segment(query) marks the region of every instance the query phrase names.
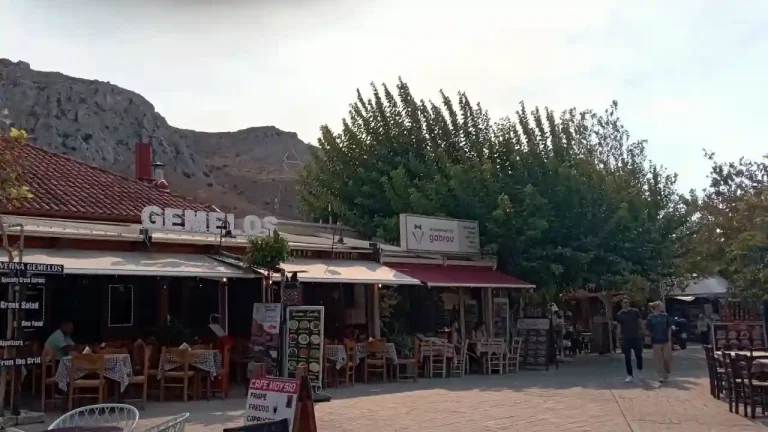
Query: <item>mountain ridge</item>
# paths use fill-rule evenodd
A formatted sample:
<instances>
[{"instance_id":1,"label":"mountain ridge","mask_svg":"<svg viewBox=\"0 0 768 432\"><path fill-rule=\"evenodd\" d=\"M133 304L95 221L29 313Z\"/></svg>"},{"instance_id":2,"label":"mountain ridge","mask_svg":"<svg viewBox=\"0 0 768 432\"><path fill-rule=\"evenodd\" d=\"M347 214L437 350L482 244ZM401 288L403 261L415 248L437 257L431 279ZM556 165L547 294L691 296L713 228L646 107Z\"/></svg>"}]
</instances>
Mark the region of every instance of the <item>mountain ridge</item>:
<instances>
[{"instance_id":1,"label":"mountain ridge","mask_svg":"<svg viewBox=\"0 0 768 432\"><path fill-rule=\"evenodd\" d=\"M274 126L254 126L235 131L209 132L174 127L140 94L104 81L67 76L61 72L35 71L28 63L0 58L0 130L13 126L27 130L35 145L129 176L134 176L133 144L139 140L151 143L154 161L166 164L166 177L173 191L238 214L272 215L294 219L299 218L295 180L302 165L310 160L310 145L300 140L295 132L284 131Z\"/></svg>"}]
</instances>

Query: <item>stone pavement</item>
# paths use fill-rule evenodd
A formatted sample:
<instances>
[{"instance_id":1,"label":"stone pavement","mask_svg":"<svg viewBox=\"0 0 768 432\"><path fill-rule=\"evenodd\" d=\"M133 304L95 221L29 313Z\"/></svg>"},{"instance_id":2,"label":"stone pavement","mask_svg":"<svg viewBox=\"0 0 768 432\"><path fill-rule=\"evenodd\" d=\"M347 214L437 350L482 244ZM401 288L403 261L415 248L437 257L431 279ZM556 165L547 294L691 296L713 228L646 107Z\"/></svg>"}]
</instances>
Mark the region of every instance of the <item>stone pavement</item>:
<instances>
[{"instance_id":1,"label":"stone pavement","mask_svg":"<svg viewBox=\"0 0 768 432\"><path fill-rule=\"evenodd\" d=\"M767 429L740 416L728 412L727 404L715 400L709 396L703 353L696 345L687 350L675 352L675 376L671 382L660 387L653 372L645 371L645 378L631 384L623 383L623 360L616 356L592 356L580 358L576 363L561 365L560 370L528 371L501 376L469 376L464 378L420 380L416 383L372 384L327 391L334 396L333 402L316 405L319 431L350 432L398 431L473 431L601 431L620 432L639 431L668 432L737 431L763 431ZM143 411L137 430L145 428L179 412L192 412L186 429L191 432L211 432L242 424L243 398L230 397L227 401L218 400L183 403L152 403ZM45 429L44 425L22 427L26 431L35 432ZM650 353L646 351L646 364L652 367ZM51 421L57 417L52 412L49 416Z\"/></svg>"}]
</instances>

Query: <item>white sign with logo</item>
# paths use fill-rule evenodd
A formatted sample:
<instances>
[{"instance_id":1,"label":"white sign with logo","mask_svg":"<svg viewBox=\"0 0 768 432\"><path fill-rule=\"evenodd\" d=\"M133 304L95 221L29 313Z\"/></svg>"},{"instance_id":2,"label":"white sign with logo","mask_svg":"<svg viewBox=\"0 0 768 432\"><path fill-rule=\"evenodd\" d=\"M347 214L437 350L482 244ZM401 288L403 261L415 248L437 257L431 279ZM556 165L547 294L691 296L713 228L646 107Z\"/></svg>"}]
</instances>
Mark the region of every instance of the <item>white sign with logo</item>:
<instances>
[{"instance_id":1,"label":"white sign with logo","mask_svg":"<svg viewBox=\"0 0 768 432\"><path fill-rule=\"evenodd\" d=\"M289 423L289 429L291 431L294 418L300 386L300 381L296 379L276 378L268 377L264 378L251 380L249 388L244 417L244 424L249 425L270 422L278 420L287 419Z\"/></svg>"},{"instance_id":2,"label":"white sign with logo","mask_svg":"<svg viewBox=\"0 0 768 432\"><path fill-rule=\"evenodd\" d=\"M162 209L156 206L147 206L142 211L142 226L151 229L219 234L228 230L234 235L264 236L269 235L276 229L278 221L275 217L269 216L262 219L256 216L250 215L245 217L241 227L235 227L235 214L176 209L170 208Z\"/></svg>"},{"instance_id":3,"label":"white sign with logo","mask_svg":"<svg viewBox=\"0 0 768 432\"><path fill-rule=\"evenodd\" d=\"M280 303L255 303L253 309L253 313L252 317L253 321L253 326L255 327L259 325L263 326L264 331L271 334L278 334L280 329L281 312L282 308Z\"/></svg>"},{"instance_id":4,"label":"white sign with logo","mask_svg":"<svg viewBox=\"0 0 768 432\"><path fill-rule=\"evenodd\" d=\"M480 254L479 226L477 221L450 219L404 214L400 214L400 244L401 248L411 251L436 252L449 252L467 254Z\"/></svg>"}]
</instances>

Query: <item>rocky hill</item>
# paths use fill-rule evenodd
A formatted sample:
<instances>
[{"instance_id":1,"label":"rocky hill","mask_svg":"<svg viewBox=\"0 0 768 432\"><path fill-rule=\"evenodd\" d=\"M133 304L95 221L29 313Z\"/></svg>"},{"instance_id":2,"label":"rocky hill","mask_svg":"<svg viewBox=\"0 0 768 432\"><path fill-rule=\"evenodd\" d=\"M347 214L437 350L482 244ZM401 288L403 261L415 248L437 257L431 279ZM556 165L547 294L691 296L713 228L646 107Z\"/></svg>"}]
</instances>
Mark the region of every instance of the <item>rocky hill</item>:
<instances>
[{"instance_id":1,"label":"rocky hill","mask_svg":"<svg viewBox=\"0 0 768 432\"><path fill-rule=\"evenodd\" d=\"M234 132L210 133L174 128L156 111L152 104L140 95L107 82L75 78L56 72L34 71L27 63L0 59L0 128L15 126L27 130L36 145L129 176L134 176L134 159L133 148L136 141L143 140L152 144L154 161L166 163L166 177L173 191L242 215L248 214L273 215L289 218L297 218L295 179L302 165L310 159L310 147L299 139L295 133L282 131L273 126L254 127Z\"/></svg>"}]
</instances>

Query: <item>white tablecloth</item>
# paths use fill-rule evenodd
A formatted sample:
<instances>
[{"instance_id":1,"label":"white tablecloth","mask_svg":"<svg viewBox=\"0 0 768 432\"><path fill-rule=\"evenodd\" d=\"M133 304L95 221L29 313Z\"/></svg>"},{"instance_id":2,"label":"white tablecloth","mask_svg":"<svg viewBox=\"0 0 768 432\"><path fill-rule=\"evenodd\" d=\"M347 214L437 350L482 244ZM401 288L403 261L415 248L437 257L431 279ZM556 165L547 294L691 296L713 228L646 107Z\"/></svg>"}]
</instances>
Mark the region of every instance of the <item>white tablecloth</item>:
<instances>
[{"instance_id":1,"label":"white tablecloth","mask_svg":"<svg viewBox=\"0 0 768 432\"><path fill-rule=\"evenodd\" d=\"M105 371L105 376L120 383L121 387L121 391L124 391L132 374L131 358L129 354L106 354L105 357L106 366ZM68 387L70 371L72 367L72 358L69 356L60 359L55 378L61 390L67 391ZM87 373L80 371L75 375L75 379L81 378Z\"/></svg>"}]
</instances>

